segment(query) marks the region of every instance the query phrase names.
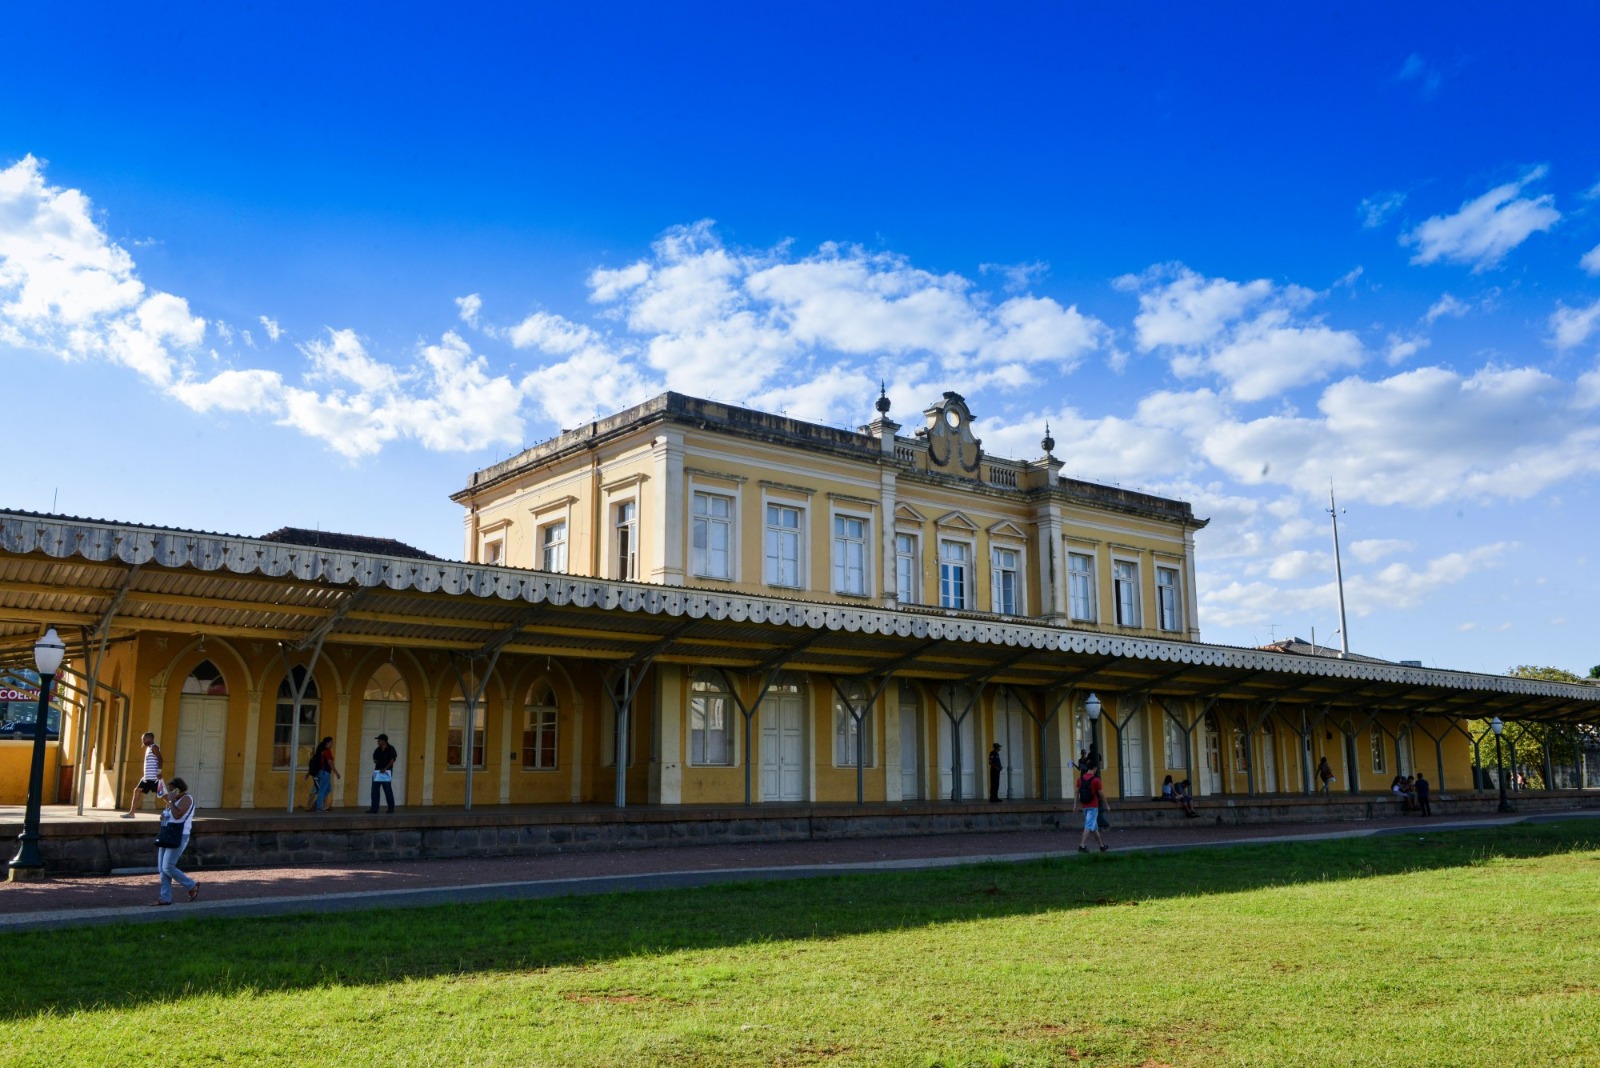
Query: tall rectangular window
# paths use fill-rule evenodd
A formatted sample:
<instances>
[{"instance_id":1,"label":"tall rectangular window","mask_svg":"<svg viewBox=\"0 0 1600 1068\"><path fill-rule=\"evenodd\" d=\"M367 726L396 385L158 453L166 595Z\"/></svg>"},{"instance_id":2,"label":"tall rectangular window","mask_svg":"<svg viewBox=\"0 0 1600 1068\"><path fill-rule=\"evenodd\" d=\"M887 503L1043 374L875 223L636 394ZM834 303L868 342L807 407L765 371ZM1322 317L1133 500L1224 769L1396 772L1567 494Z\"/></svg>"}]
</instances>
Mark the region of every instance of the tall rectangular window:
<instances>
[{"instance_id":1,"label":"tall rectangular window","mask_svg":"<svg viewBox=\"0 0 1600 1068\"><path fill-rule=\"evenodd\" d=\"M558 710L552 697L547 693L535 698L525 705L522 753L522 765L525 770L549 770L557 768L557 738Z\"/></svg>"},{"instance_id":2,"label":"tall rectangular window","mask_svg":"<svg viewBox=\"0 0 1600 1068\"><path fill-rule=\"evenodd\" d=\"M798 508L768 503L765 510L764 550L765 560L765 581L770 585L797 588L801 587L802 511Z\"/></svg>"},{"instance_id":3,"label":"tall rectangular window","mask_svg":"<svg viewBox=\"0 0 1600 1068\"><path fill-rule=\"evenodd\" d=\"M637 576L638 555L637 502L625 501L615 505L613 509L615 546L616 553L614 571L614 577L621 580L635 580Z\"/></svg>"},{"instance_id":4,"label":"tall rectangular window","mask_svg":"<svg viewBox=\"0 0 1600 1068\"><path fill-rule=\"evenodd\" d=\"M692 495L691 512L691 569L694 576L726 580L731 578L733 500L726 496L697 492Z\"/></svg>"},{"instance_id":5,"label":"tall rectangular window","mask_svg":"<svg viewBox=\"0 0 1600 1068\"><path fill-rule=\"evenodd\" d=\"M1115 561L1113 565L1113 589L1116 608L1116 622L1120 625L1130 627L1140 627L1140 605L1138 585L1138 564L1126 561Z\"/></svg>"},{"instance_id":6,"label":"tall rectangular window","mask_svg":"<svg viewBox=\"0 0 1600 1068\"><path fill-rule=\"evenodd\" d=\"M921 578L919 539L915 534L898 533L895 537L896 587L897 598L901 604L916 604L921 602L920 582Z\"/></svg>"},{"instance_id":7,"label":"tall rectangular window","mask_svg":"<svg viewBox=\"0 0 1600 1068\"><path fill-rule=\"evenodd\" d=\"M1380 728L1374 727L1370 732L1371 755L1372 771L1376 773L1384 773L1387 769L1385 746L1385 734Z\"/></svg>"},{"instance_id":8,"label":"tall rectangular window","mask_svg":"<svg viewBox=\"0 0 1600 1068\"><path fill-rule=\"evenodd\" d=\"M447 738L447 766L453 768L463 768L463 752L467 705L465 700L459 698L452 701L450 705ZM474 768L481 768L485 766L484 746L486 721L486 710L483 702L479 701L475 707L472 730L472 759Z\"/></svg>"},{"instance_id":9,"label":"tall rectangular window","mask_svg":"<svg viewBox=\"0 0 1600 1068\"><path fill-rule=\"evenodd\" d=\"M864 595L866 591L867 522L860 517L834 516L833 564L835 592Z\"/></svg>"},{"instance_id":10,"label":"tall rectangular window","mask_svg":"<svg viewBox=\"0 0 1600 1068\"><path fill-rule=\"evenodd\" d=\"M732 712L732 700L723 683L712 671L701 671L696 673L690 688L690 731L688 760L691 765L727 766L733 763Z\"/></svg>"},{"instance_id":11,"label":"tall rectangular window","mask_svg":"<svg viewBox=\"0 0 1600 1068\"><path fill-rule=\"evenodd\" d=\"M541 566L544 571L558 573L567 572L568 551L567 524L564 520L547 524L541 528Z\"/></svg>"},{"instance_id":12,"label":"tall rectangular window","mask_svg":"<svg viewBox=\"0 0 1600 1068\"><path fill-rule=\"evenodd\" d=\"M1093 567L1093 558L1086 554L1068 553L1069 600L1069 612L1071 620L1093 622L1097 619Z\"/></svg>"},{"instance_id":13,"label":"tall rectangular window","mask_svg":"<svg viewBox=\"0 0 1600 1068\"><path fill-rule=\"evenodd\" d=\"M1172 716L1164 715L1165 729L1166 767L1170 769L1180 769L1187 770L1189 766L1188 745L1188 734Z\"/></svg>"},{"instance_id":14,"label":"tall rectangular window","mask_svg":"<svg viewBox=\"0 0 1600 1068\"><path fill-rule=\"evenodd\" d=\"M940 605L945 608L963 610L967 608L969 603L968 587L970 562L970 546L961 542L941 540L939 548Z\"/></svg>"},{"instance_id":15,"label":"tall rectangular window","mask_svg":"<svg viewBox=\"0 0 1600 1068\"><path fill-rule=\"evenodd\" d=\"M993 548L991 552L992 560L993 610L999 614L1016 615L1020 610L1020 591L1019 586L1020 554L1015 549Z\"/></svg>"},{"instance_id":16,"label":"tall rectangular window","mask_svg":"<svg viewBox=\"0 0 1600 1068\"><path fill-rule=\"evenodd\" d=\"M1178 572L1171 568L1157 568L1156 577L1156 588L1158 604L1159 628L1165 631L1179 631L1181 619L1178 578Z\"/></svg>"},{"instance_id":17,"label":"tall rectangular window","mask_svg":"<svg viewBox=\"0 0 1600 1068\"><path fill-rule=\"evenodd\" d=\"M856 767L859 740L863 767L875 766L875 755L873 749L872 712L866 701L867 695L858 689L850 689L850 698L856 704L853 712L850 704L836 694L834 700L835 727L834 736L834 765L840 767ZM860 716L859 722L856 717L858 712Z\"/></svg>"}]
</instances>

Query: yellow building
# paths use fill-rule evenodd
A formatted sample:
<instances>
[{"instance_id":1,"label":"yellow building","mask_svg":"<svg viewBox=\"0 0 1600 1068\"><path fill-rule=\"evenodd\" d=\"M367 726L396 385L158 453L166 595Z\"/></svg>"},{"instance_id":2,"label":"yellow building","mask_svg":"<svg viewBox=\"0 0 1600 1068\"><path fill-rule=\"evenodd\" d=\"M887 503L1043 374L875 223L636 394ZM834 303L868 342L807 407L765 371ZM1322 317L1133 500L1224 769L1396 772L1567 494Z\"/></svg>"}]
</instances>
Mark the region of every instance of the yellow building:
<instances>
[{"instance_id":1,"label":"yellow building","mask_svg":"<svg viewBox=\"0 0 1600 1068\"><path fill-rule=\"evenodd\" d=\"M962 397L946 393L904 437L881 398L877 420L854 432L668 393L477 472L455 499L465 507L465 561L438 561L391 541L292 531L254 538L0 511L0 666L22 667L43 626L56 626L68 643L59 762L87 805L125 807L138 772L137 737L150 729L206 807L287 808L305 797L302 770L313 745L331 737L342 773L334 804L367 805L367 754L383 732L402 754L394 786L401 805L926 802L987 797L986 753L1001 744L1001 800L1069 798L1080 752L1100 751L1111 797L1149 798L1167 775L1191 780L1197 796L1309 795L1325 756L1341 791L1383 792L1393 774L1425 770L1439 792L1480 787L1471 721L1499 714L1526 731L1595 719L1600 688L1201 644L1195 608L1193 533L1204 525L1186 503L1063 478L1047 438L1036 461L987 456ZM10 801L25 743L0 741Z\"/></svg>"}]
</instances>

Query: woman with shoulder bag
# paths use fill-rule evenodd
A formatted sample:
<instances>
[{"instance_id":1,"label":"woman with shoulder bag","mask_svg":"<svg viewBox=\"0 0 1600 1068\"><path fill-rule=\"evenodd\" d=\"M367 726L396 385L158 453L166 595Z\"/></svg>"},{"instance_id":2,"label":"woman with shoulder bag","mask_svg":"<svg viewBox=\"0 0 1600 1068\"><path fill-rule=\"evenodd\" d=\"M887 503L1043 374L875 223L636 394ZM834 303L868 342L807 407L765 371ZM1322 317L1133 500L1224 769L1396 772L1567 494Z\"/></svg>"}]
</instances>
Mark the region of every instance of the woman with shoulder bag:
<instances>
[{"instance_id":1,"label":"woman with shoulder bag","mask_svg":"<svg viewBox=\"0 0 1600 1068\"><path fill-rule=\"evenodd\" d=\"M185 887L190 901L197 899L199 888L197 882L177 867L178 861L189 843L196 806L194 799L188 792L185 780L175 777L167 783L167 789L162 799L167 807L161 815L161 825L157 837L159 882L159 896L154 905L164 906L172 904L172 881L175 880Z\"/></svg>"}]
</instances>

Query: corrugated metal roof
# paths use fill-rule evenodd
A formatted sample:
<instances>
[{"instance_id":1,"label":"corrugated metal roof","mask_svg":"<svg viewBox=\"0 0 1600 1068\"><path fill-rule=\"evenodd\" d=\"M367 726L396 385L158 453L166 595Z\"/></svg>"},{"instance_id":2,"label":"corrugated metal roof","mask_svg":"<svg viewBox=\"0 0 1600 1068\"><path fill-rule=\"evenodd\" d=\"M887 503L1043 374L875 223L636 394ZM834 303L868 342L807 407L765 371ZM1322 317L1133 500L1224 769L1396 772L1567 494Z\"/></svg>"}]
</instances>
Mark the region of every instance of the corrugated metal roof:
<instances>
[{"instance_id":1,"label":"corrugated metal roof","mask_svg":"<svg viewBox=\"0 0 1600 1068\"><path fill-rule=\"evenodd\" d=\"M22 653L47 622L68 630L98 624L125 586L114 627L299 641L335 618L329 642L428 647L469 653L515 629L505 654L545 654L620 661L652 651L666 660L752 667L803 644L788 662L795 669L868 674L894 664L906 676L952 681L982 677L1026 687L1066 686L1163 695L1300 702L1460 715L1592 720L1600 709L1600 688L1375 662L1308 657L1263 650L1113 635L999 618L974 618L572 577L514 568L421 560L215 534L16 512L0 512L0 640Z\"/></svg>"}]
</instances>

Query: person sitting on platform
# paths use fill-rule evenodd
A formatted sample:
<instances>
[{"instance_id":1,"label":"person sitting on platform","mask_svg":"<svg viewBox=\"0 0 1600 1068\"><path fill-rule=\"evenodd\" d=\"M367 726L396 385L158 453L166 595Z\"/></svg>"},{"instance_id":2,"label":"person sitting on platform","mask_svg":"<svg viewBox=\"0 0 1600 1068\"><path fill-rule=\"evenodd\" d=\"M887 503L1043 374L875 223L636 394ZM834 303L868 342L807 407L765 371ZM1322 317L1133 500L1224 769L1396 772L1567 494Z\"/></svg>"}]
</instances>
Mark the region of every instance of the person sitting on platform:
<instances>
[{"instance_id":1,"label":"person sitting on platform","mask_svg":"<svg viewBox=\"0 0 1600 1068\"><path fill-rule=\"evenodd\" d=\"M1391 785L1391 793L1401 803L1402 812L1409 813L1412 808L1412 795L1408 792L1406 783L1402 776L1396 774Z\"/></svg>"},{"instance_id":2,"label":"person sitting on platform","mask_svg":"<svg viewBox=\"0 0 1600 1068\"><path fill-rule=\"evenodd\" d=\"M1198 818L1199 814L1194 805L1190 782L1190 780L1186 779L1176 785L1175 792L1178 801L1183 807L1186 817Z\"/></svg>"}]
</instances>

